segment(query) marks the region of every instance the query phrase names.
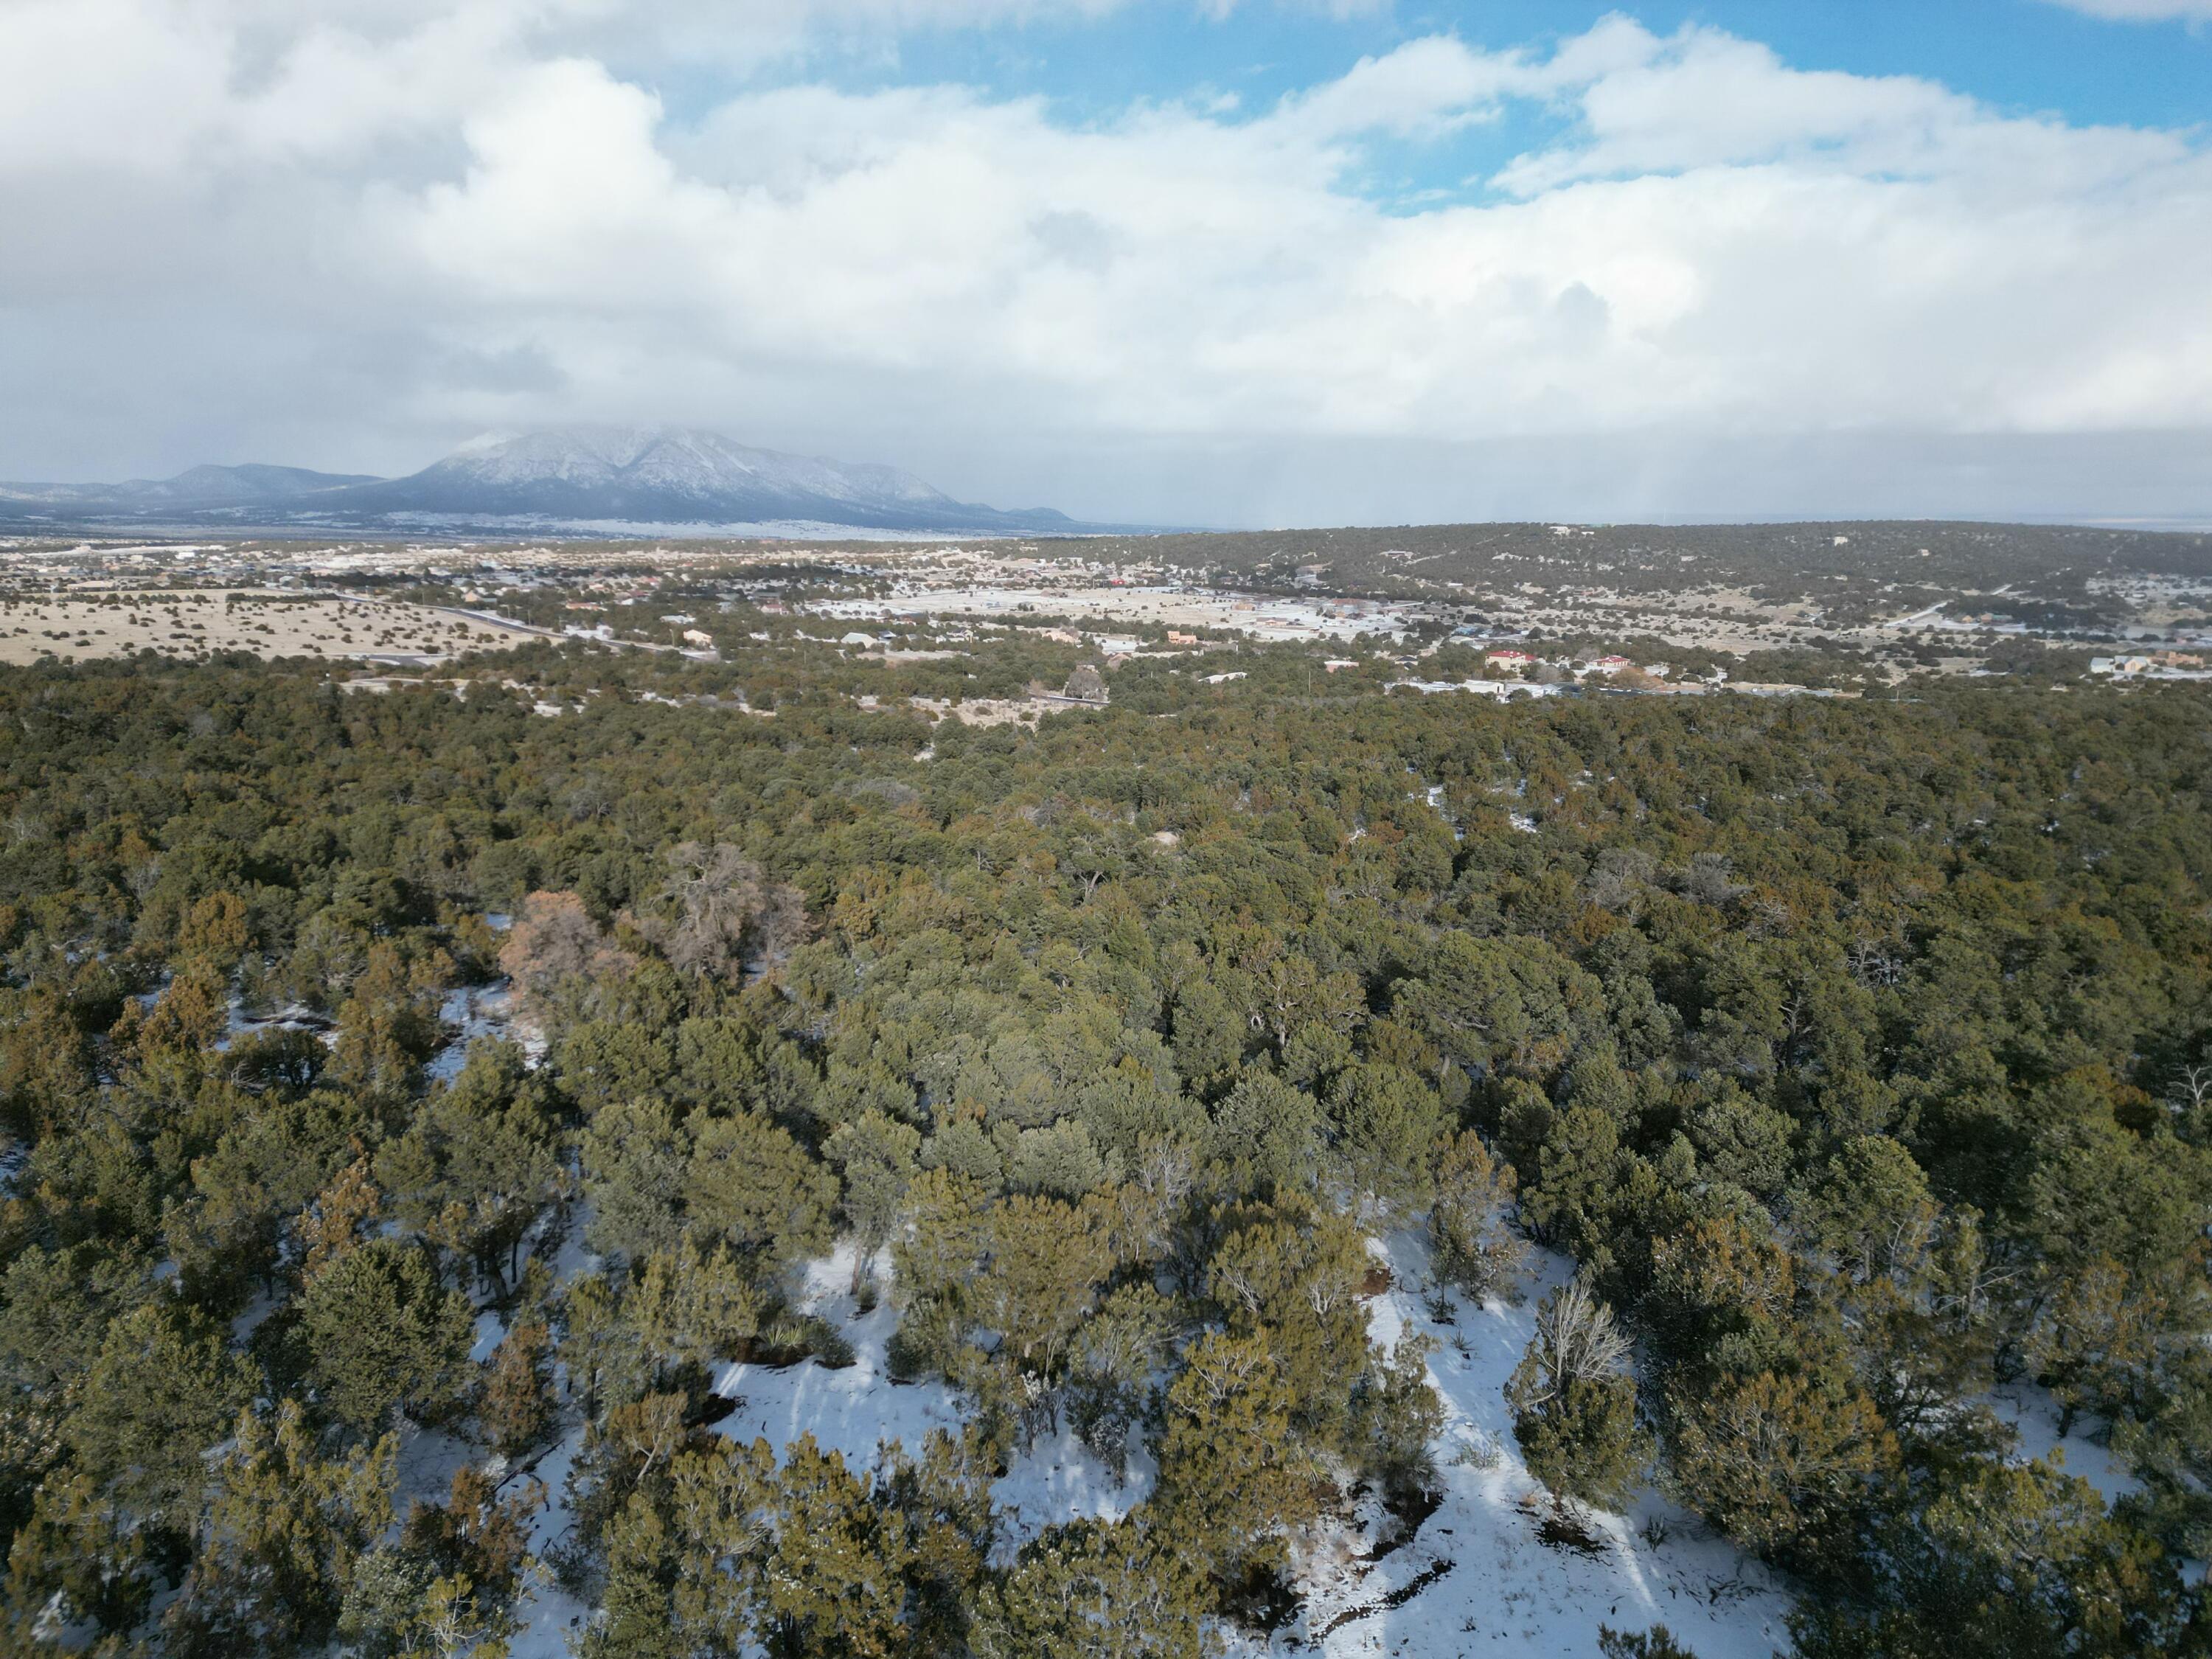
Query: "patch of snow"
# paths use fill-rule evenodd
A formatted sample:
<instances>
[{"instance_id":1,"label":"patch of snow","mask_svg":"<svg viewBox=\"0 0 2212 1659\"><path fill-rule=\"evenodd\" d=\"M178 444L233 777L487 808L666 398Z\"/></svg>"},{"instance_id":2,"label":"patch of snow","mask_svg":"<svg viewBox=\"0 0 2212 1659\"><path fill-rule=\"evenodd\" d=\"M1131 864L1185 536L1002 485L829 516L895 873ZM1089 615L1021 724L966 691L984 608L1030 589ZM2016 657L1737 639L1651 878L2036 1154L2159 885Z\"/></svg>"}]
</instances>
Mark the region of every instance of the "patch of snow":
<instances>
[{"instance_id":1,"label":"patch of snow","mask_svg":"<svg viewBox=\"0 0 2212 1659\"><path fill-rule=\"evenodd\" d=\"M1984 1402L2020 1437L2014 1454L2015 1461L2054 1460L2064 1473L2087 1480L2108 1504L2141 1491L2141 1484L2110 1448L2084 1437L2082 1429L2098 1427L2097 1419L2086 1417L2077 1421L2074 1432L2062 1438L2059 1434L2060 1412L2046 1390L2023 1380L1998 1391Z\"/></svg>"},{"instance_id":2,"label":"patch of snow","mask_svg":"<svg viewBox=\"0 0 2212 1659\"><path fill-rule=\"evenodd\" d=\"M514 1013L512 989L508 981L502 979L488 986L459 988L448 992L440 1009L441 1024L457 1034L434 1054L424 1068L428 1078L449 1083L457 1077L465 1062L470 1046L480 1037L508 1036Z\"/></svg>"},{"instance_id":3,"label":"patch of snow","mask_svg":"<svg viewBox=\"0 0 2212 1659\"><path fill-rule=\"evenodd\" d=\"M785 1446L810 1432L823 1450L837 1449L851 1467L873 1467L882 1443L894 1440L917 1455L934 1428L957 1435L968 1414L959 1391L935 1378L900 1384L891 1379L885 1348L899 1318L887 1294L870 1313L860 1314L848 1292L853 1258L850 1243L806 1266L797 1305L830 1322L854 1347L854 1364L831 1371L810 1360L783 1368L732 1363L718 1373L714 1391L726 1399L744 1398L744 1405L717 1425L718 1431L741 1440L765 1437L781 1457ZM993 1489L994 1503L1003 1510L1002 1547L1010 1550L1045 1527L1079 1517L1119 1518L1151 1491L1155 1472L1148 1454L1133 1453L1127 1484L1116 1487L1109 1473L1071 1431L1064 1431L1018 1455Z\"/></svg>"},{"instance_id":4,"label":"patch of snow","mask_svg":"<svg viewBox=\"0 0 2212 1659\"><path fill-rule=\"evenodd\" d=\"M1370 1334L1386 1347L1409 1328L1438 1339L1429 1371L1448 1409L1435 1446L1443 1502L1410 1539L1376 1557L1373 1542L1388 1522L1371 1497L1314 1530L1297 1553L1303 1614L1267 1642L1229 1631L1230 1651L1241 1656L1528 1656L1595 1654L1598 1626L1637 1631L1662 1623L1701 1659L1765 1659L1787 1647L1786 1599L1765 1571L1656 1495L1645 1495L1625 1515L1590 1514L1587 1552L1547 1544L1539 1532L1552 1507L1515 1450L1504 1387L1533 1333L1534 1300L1571 1272L1564 1257L1540 1252L1528 1300L1517 1307L1449 1296L1450 1322L1434 1321L1421 1294L1430 1266L1421 1237L1401 1232L1370 1246L1392 1267L1394 1286L1370 1303ZM763 1437L778 1452L804 1433L857 1467L872 1467L890 1439L917 1452L933 1428L957 1433L966 1414L960 1393L939 1381L892 1382L884 1350L897 1322L888 1296L863 1315L849 1295L850 1245L805 1266L796 1304L834 1324L854 1349L854 1364L832 1371L811 1360L781 1369L732 1362L718 1371L715 1392L744 1401L716 1431L744 1441ZM1018 1455L992 1492L1001 1515L1000 1559L1045 1527L1079 1516L1120 1517L1152 1491L1157 1470L1145 1450L1133 1451L1128 1483L1119 1486L1073 1435L1064 1431ZM588 1610L547 1583L518 1609L526 1626L513 1647L514 1659L561 1659ZM568 1529L560 1497L582 1435L579 1428L526 1469L546 1485L550 1502L533 1524L532 1547L543 1557ZM467 1449L442 1436L416 1435L403 1454L403 1490L434 1495ZM572 1236L557 1276L565 1279L589 1262ZM479 1352L497 1342L497 1320L479 1323ZM2095 1449L2067 1443L2081 1474Z\"/></svg>"},{"instance_id":5,"label":"patch of snow","mask_svg":"<svg viewBox=\"0 0 2212 1659\"><path fill-rule=\"evenodd\" d=\"M1761 1566L1705 1533L1695 1518L1653 1494L1644 1495L1627 1515L1588 1514L1589 1551L1547 1543L1538 1532L1553 1507L1517 1455L1504 1388L1533 1334L1535 1299L1571 1275L1571 1264L1553 1253L1540 1253L1528 1302L1472 1305L1451 1292L1451 1322L1431 1320L1419 1292L1430 1273L1427 1245L1417 1234L1398 1233L1371 1246L1392 1267L1394 1286L1370 1303L1370 1336L1388 1347L1409 1328L1440 1340L1428 1367L1448 1413L1434 1450L1443 1500L1409 1540L1375 1560L1370 1541L1382 1518L1371 1502L1353 1512L1352 1525L1324 1526L1299 1554L1304 1613L1263 1649L1247 1643L1246 1652L1433 1656L1595 1654L1598 1626L1640 1631L1661 1623L1701 1659L1767 1659L1787 1646L1786 1600Z\"/></svg>"},{"instance_id":6,"label":"patch of snow","mask_svg":"<svg viewBox=\"0 0 2212 1659\"><path fill-rule=\"evenodd\" d=\"M477 1317L474 1339L470 1354L471 1362L477 1364L485 1363L505 1339L506 1322L496 1310L487 1309L479 1311Z\"/></svg>"}]
</instances>

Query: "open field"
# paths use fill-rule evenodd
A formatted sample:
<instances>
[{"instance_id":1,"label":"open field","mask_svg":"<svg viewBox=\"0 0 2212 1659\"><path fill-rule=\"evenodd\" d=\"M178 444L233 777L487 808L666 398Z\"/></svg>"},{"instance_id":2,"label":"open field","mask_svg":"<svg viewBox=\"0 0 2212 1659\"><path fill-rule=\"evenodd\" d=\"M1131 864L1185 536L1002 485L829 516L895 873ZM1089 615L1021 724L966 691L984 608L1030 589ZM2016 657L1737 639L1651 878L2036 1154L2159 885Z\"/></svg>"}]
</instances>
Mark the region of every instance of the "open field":
<instances>
[{"instance_id":1,"label":"open field","mask_svg":"<svg viewBox=\"0 0 2212 1659\"><path fill-rule=\"evenodd\" d=\"M404 602L228 589L121 589L41 596L0 596L0 662L21 665L46 659L73 661L124 656L149 649L189 658L240 649L269 657L297 656L433 663L471 650L495 649L540 636L534 631L434 607Z\"/></svg>"}]
</instances>

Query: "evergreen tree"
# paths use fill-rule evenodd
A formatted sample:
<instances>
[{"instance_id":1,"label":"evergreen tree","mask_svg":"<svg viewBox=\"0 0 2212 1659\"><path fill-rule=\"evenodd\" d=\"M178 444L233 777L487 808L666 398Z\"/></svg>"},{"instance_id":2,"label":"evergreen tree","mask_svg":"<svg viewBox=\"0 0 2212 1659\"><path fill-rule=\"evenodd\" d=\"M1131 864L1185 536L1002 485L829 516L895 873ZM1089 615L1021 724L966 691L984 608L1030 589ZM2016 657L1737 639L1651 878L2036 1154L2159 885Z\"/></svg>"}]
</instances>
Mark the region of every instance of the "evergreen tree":
<instances>
[{"instance_id":1,"label":"evergreen tree","mask_svg":"<svg viewBox=\"0 0 2212 1659\"><path fill-rule=\"evenodd\" d=\"M246 1369L226 1350L222 1333L190 1310L172 1304L148 1304L125 1313L109 1325L63 1432L81 1470L154 1528L188 1531L196 1517L207 1474L205 1453L219 1441L252 1389Z\"/></svg>"},{"instance_id":2,"label":"evergreen tree","mask_svg":"<svg viewBox=\"0 0 2212 1659\"><path fill-rule=\"evenodd\" d=\"M2120 1659L2126 1656L2194 1651L2191 1613L2173 1565L2146 1536L2107 1516L2103 1503L2087 1483L2038 1461L2021 1466L1977 1462L1955 1476L1923 1483L1917 1496L1875 1519L1861 1556L1869 1581L1860 1594L1802 1598L1790 1620L1799 1653L1811 1659Z\"/></svg>"},{"instance_id":3,"label":"evergreen tree","mask_svg":"<svg viewBox=\"0 0 2212 1659\"><path fill-rule=\"evenodd\" d=\"M1273 1364L1294 1401L1293 1412L1300 1427L1325 1444L1339 1432L1352 1393L1367 1361L1366 1315L1358 1296L1370 1264L1364 1237L1351 1218L1300 1206L1251 1212L1222 1237L1207 1263L1207 1289L1234 1333L1261 1334Z\"/></svg>"},{"instance_id":4,"label":"evergreen tree","mask_svg":"<svg viewBox=\"0 0 2212 1659\"><path fill-rule=\"evenodd\" d=\"M160 1585L143 1530L132 1523L131 1511L100 1496L93 1480L82 1472L54 1475L39 1486L28 1519L15 1534L9 1557L0 1621L9 1651L30 1655L45 1644L43 1628L54 1623L89 1624L106 1637L131 1632L144 1620Z\"/></svg>"},{"instance_id":5,"label":"evergreen tree","mask_svg":"<svg viewBox=\"0 0 2212 1659\"><path fill-rule=\"evenodd\" d=\"M696 1127L694 1149L682 1188L692 1224L744 1253L763 1254L785 1263L826 1249L830 1240L830 1218L838 1197L836 1176L811 1157L787 1131L757 1114L744 1113L730 1118L708 1120Z\"/></svg>"},{"instance_id":6,"label":"evergreen tree","mask_svg":"<svg viewBox=\"0 0 2212 1659\"><path fill-rule=\"evenodd\" d=\"M1831 1379L1762 1373L1749 1377L1724 1379L1707 1390L1672 1399L1671 1474L1686 1500L1743 1548L1784 1554L1802 1544L1823 1546L1897 1464L1895 1441L1863 1392Z\"/></svg>"},{"instance_id":7,"label":"evergreen tree","mask_svg":"<svg viewBox=\"0 0 2212 1659\"><path fill-rule=\"evenodd\" d=\"M1206 1623L1201 1588L1178 1552L1139 1522L1080 1521L1050 1529L1024 1547L1012 1572L981 1595L969 1650L978 1659L1026 1659L1046 1654L1084 1655L1088 1659L1202 1659L1220 1650L1220 1643Z\"/></svg>"},{"instance_id":8,"label":"evergreen tree","mask_svg":"<svg viewBox=\"0 0 2212 1659\"><path fill-rule=\"evenodd\" d=\"M557 1404L554 1395L550 1334L545 1323L524 1320L511 1326L490 1358L477 1410L478 1424L487 1443L509 1459L523 1456L550 1440L557 1423Z\"/></svg>"},{"instance_id":9,"label":"evergreen tree","mask_svg":"<svg viewBox=\"0 0 2212 1659\"><path fill-rule=\"evenodd\" d=\"M757 1635L774 1659L889 1659L908 1651L906 1574L912 1562L912 1544L876 1500L867 1482L847 1469L839 1452L823 1453L809 1434L791 1443L769 1500L773 1537L758 1589Z\"/></svg>"},{"instance_id":10,"label":"evergreen tree","mask_svg":"<svg viewBox=\"0 0 2212 1659\"><path fill-rule=\"evenodd\" d=\"M873 1113L837 1128L825 1146L825 1155L844 1180L840 1211L852 1235L854 1258L851 1286L853 1295L860 1295L875 1255L889 1243L902 1216L908 1192L916 1171L921 1135L912 1127Z\"/></svg>"},{"instance_id":11,"label":"evergreen tree","mask_svg":"<svg viewBox=\"0 0 2212 1659\"><path fill-rule=\"evenodd\" d=\"M1430 1444L1443 1428L1446 1410L1430 1379L1427 1360L1435 1346L1432 1339L1407 1332L1388 1353L1370 1347L1368 1365L1352 1395L1346 1441L1346 1454L1360 1473L1380 1482L1387 1494L1398 1497L1429 1488L1437 1474Z\"/></svg>"},{"instance_id":12,"label":"evergreen tree","mask_svg":"<svg viewBox=\"0 0 2212 1659\"><path fill-rule=\"evenodd\" d=\"M1281 1559L1285 1531L1311 1515L1314 1500L1312 1471L1291 1423L1293 1396L1262 1339L1212 1333L1199 1339L1165 1393L1156 1498L1168 1536L1218 1576L1232 1576L1247 1565L1272 1565Z\"/></svg>"},{"instance_id":13,"label":"evergreen tree","mask_svg":"<svg viewBox=\"0 0 2212 1659\"><path fill-rule=\"evenodd\" d=\"M198 1528L194 1565L184 1595L162 1618L166 1644L172 1653L210 1656L261 1650L282 1651L319 1644L336 1626L358 1561L391 1523L398 1445L392 1436L341 1461L321 1457L300 1406L288 1401L272 1419L250 1411L240 1417L233 1443L213 1468L211 1498Z\"/></svg>"},{"instance_id":14,"label":"evergreen tree","mask_svg":"<svg viewBox=\"0 0 2212 1659\"><path fill-rule=\"evenodd\" d=\"M372 1178L369 1158L364 1154L348 1165L297 1220L296 1228L302 1252L300 1270L302 1281L311 1280L365 1240L382 1215L383 1194Z\"/></svg>"},{"instance_id":15,"label":"evergreen tree","mask_svg":"<svg viewBox=\"0 0 2212 1659\"><path fill-rule=\"evenodd\" d=\"M369 1436L387 1425L394 1412L404 1412L421 1421L436 1420L458 1406L469 1381L476 1317L466 1297L441 1286L427 1251L398 1240L383 1237L363 1246L334 1263L307 1286L301 1301L301 1326L319 1399L329 1413L358 1434Z\"/></svg>"},{"instance_id":16,"label":"evergreen tree","mask_svg":"<svg viewBox=\"0 0 2212 1659\"><path fill-rule=\"evenodd\" d=\"M585 1243L598 1252L635 1259L673 1248L683 1231L678 1200L685 1183L689 1146L672 1110L664 1102L641 1100L609 1104L595 1115L580 1138L584 1193L592 1217L585 1228Z\"/></svg>"},{"instance_id":17,"label":"evergreen tree","mask_svg":"<svg viewBox=\"0 0 2212 1659\"><path fill-rule=\"evenodd\" d=\"M1474 1131L1466 1131L1443 1139L1438 1145L1428 1228L1437 1275L1477 1301L1492 1296L1517 1297L1516 1282L1527 1260L1526 1248L1507 1226L1506 1213L1513 1201L1516 1182L1511 1168L1497 1161Z\"/></svg>"},{"instance_id":18,"label":"evergreen tree","mask_svg":"<svg viewBox=\"0 0 2212 1659\"><path fill-rule=\"evenodd\" d=\"M1600 1659L1696 1659L1696 1656L1677 1641L1665 1625L1656 1625L1644 1632L1618 1632L1601 1625L1599 1636Z\"/></svg>"}]
</instances>

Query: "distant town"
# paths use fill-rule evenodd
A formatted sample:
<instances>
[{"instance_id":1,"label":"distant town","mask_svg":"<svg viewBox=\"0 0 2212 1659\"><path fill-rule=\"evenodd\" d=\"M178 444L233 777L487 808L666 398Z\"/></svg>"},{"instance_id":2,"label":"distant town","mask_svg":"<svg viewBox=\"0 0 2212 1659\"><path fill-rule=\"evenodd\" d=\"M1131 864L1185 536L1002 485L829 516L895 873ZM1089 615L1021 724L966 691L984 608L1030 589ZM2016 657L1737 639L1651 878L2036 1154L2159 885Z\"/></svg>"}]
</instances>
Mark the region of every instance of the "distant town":
<instances>
[{"instance_id":1,"label":"distant town","mask_svg":"<svg viewBox=\"0 0 2212 1659\"><path fill-rule=\"evenodd\" d=\"M1790 580L1701 577L1689 552L1671 592L1644 577L1624 583L1556 554L1525 574L1512 554L1474 580L1408 576L1437 556L1378 548L1364 555L1239 560L1245 538L1180 538L935 544L287 541L15 538L0 541L0 661L66 663L138 653L325 658L361 675L430 671L474 653L569 640L720 659L773 637L822 642L888 662L921 660L994 635L1020 635L1082 650L1103 671L1101 696L1124 660L1290 646L1319 651L1323 672L1373 671L1393 688L1515 698L1589 687L1646 695L1859 695L1923 672L1966 676L2022 672L2137 682L2212 676L2212 576L2149 571L2096 578L2101 615L2007 601L2009 584L1968 585L1932 600L1926 583L1874 582L1846 616L1826 591L1839 578L1820 570ZM1597 531L1554 525L1546 537L1560 549L1585 547ZM1852 534L1825 535L1824 556L1842 556ZM1206 671L1218 681L1242 672L1224 664Z\"/></svg>"}]
</instances>

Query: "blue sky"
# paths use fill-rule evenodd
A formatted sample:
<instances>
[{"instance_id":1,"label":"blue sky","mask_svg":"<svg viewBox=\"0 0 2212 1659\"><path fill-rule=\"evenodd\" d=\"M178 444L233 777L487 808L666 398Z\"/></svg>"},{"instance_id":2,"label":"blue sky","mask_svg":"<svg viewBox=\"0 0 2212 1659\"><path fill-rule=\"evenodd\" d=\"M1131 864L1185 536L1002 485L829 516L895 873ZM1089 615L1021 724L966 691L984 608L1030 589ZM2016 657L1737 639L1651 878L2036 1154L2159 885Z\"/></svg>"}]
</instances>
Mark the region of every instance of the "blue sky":
<instances>
[{"instance_id":1,"label":"blue sky","mask_svg":"<svg viewBox=\"0 0 2212 1659\"><path fill-rule=\"evenodd\" d=\"M1006 98L1041 96L1068 123L1110 120L1139 100L1201 100L1226 94L1251 113L1342 73L1347 64L1438 33L1495 49L1540 46L1577 36L1609 15L1628 15L1662 35L1688 27L1711 27L1769 45L1796 67L1930 78L2006 112L2056 114L2070 122L2189 128L2212 123L2212 9L2203 16L2115 20L2046 0L1741 0L1736 3L1579 3L1577 0L1477 0L1477 3L1359 7L1341 16L1319 5L1247 3L1223 14L1179 0L1150 0L1096 15L1060 15L831 39L807 55L753 65L746 73L762 81L825 80L858 91L950 81ZM1383 146L1361 181L1377 198L1394 202L1431 192L1478 195L1490 173L1571 119L1571 112L1522 105L1443 143ZM728 95L733 74L726 64L662 64L652 78L680 121Z\"/></svg>"},{"instance_id":2,"label":"blue sky","mask_svg":"<svg viewBox=\"0 0 2212 1659\"><path fill-rule=\"evenodd\" d=\"M1807 513L2212 518L2212 0L1747 0L1707 5L1272 0L9 0L0 31L0 478L149 476L210 459L406 471L477 432L581 421L708 425L763 446L905 465L961 496L1106 518L1216 524Z\"/></svg>"},{"instance_id":3,"label":"blue sky","mask_svg":"<svg viewBox=\"0 0 2212 1659\"><path fill-rule=\"evenodd\" d=\"M1660 34L1700 24L1767 43L1793 64L1868 75L1924 75L2008 110L2060 112L2075 122L2187 125L2212 120L2212 28L2180 19L2119 23L2043 0L1755 0L1705 5L1577 3L1575 0L1480 0L1470 5L1408 5L1337 18L1317 8L1245 5L1220 18L1184 3L1134 5L1103 18L1040 21L977 30L931 30L900 42L890 63L839 72L855 84L951 79L986 87L1001 94L1043 94L1076 118L1115 111L1136 97L1184 97L1215 88L1260 104L1340 73L1347 58L1381 52L1421 35L1449 32L1480 45L1504 47L1571 37L1614 12L1632 15Z\"/></svg>"}]
</instances>

